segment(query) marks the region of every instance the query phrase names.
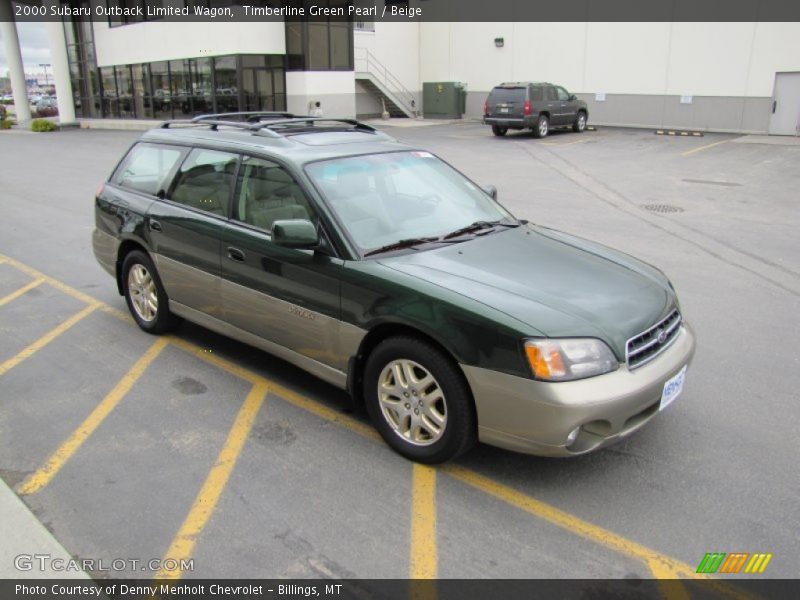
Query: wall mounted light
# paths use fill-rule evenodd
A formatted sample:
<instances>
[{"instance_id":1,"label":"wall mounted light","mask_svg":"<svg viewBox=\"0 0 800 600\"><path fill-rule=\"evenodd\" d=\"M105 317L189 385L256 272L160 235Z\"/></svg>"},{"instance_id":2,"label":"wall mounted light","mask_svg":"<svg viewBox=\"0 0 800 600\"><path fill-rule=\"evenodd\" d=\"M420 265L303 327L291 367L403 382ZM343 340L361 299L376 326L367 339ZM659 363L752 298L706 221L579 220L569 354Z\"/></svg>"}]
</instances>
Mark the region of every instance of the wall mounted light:
<instances>
[{"instance_id":1,"label":"wall mounted light","mask_svg":"<svg viewBox=\"0 0 800 600\"><path fill-rule=\"evenodd\" d=\"M504 38L502 37L498 37L494 39L494 43L496 47L500 48L504 46Z\"/></svg>"}]
</instances>

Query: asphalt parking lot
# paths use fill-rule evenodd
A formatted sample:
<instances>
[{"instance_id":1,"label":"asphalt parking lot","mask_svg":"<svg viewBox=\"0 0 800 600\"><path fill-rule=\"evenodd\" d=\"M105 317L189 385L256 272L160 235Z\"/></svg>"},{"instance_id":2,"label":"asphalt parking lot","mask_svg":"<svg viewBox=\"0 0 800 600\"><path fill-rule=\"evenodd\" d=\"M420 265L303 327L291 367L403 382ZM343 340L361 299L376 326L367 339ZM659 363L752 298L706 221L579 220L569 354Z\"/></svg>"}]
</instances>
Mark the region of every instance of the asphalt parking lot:
<instances>
[{"instance_id":1,"label":"asphalt parking lot","mask_svg":"<svg viewBox=\"0 0 800 600\"><path fill-rule=\"evenodd\" d=\"M603 129L581 135L557 132L542 141L520 133L496 139L485 126L466 124L390 129L398 139L433 151L481 184L496 184L501 202L519 217L608 244L658 266L670 276L679 294L684 314L698 334L698 349L682 396L647 427L623 443L598 453L567 460L523 456L480 445L456 463L434 469L413 464L390 452L342 392L269 355L188 324L163 339L137 329L113 283L92 256L93 193L138 133L70 130L52 134L2 133L0 142L0 474L74 557L101 559L193 559L192 567L159 574L176 577L401 578L639 578L692 577L705 552L772 552L768 570L753 577L797 577L800 481L796 474L800 376L800 326L799 145L759 144L738 136L667 137L645 130ZM159 571L130 567L114 576L154 577ZM724 576L733 583L749 575Z\"/></svg>"}]
</instances>

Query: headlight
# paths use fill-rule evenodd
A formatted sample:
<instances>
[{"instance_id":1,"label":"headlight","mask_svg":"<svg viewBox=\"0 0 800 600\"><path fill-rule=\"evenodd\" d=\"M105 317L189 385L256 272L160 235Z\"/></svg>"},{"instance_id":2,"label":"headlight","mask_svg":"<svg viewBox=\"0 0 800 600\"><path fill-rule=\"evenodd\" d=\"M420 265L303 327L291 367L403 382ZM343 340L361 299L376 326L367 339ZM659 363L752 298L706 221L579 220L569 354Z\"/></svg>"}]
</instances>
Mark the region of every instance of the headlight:
<instances>
[{"instance_id":1,"label":"headlight","mask_svg":"<svg viewBox=\"0 0 800 600\"><path fill-rule=\"evenodd\" d=\"M607 345L600 340L592 338L578 339L551 339L529 340L525 342L525 349L528 360L536 378L547 381L567 381L581 379L602 374L616 370L619 366L615 357Z\"/></svg>"}]
</instances>

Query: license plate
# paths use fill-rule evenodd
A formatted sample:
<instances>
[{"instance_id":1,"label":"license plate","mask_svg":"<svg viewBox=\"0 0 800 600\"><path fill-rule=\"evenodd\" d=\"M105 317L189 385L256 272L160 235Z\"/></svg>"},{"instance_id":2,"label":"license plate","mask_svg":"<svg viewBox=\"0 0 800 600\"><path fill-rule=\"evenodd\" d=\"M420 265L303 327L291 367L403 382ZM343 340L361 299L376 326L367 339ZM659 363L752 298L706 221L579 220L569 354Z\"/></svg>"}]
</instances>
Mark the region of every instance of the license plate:
<instances>
[{"instance_id":1,"label":"license plate","mask_svg":"<svg viewBox=\"0 0 800 600\"><path fill-rule=\"evenodd\" d=\"M509 108L505 107L501 107L500 109L499 107L499 112L502 113L507 113L509 112Z\"/></svg>"},{"instance_id":2,"label":"license plate","mask_svg":"<svg viewBox=\"0 0 800 600\"><path fill-rule=\"evenodd\" d=\"M678 373L664 384L659 410L663 410L681 393L684 383L687 366L684 366Z\"/></svg>"}]
</instances>

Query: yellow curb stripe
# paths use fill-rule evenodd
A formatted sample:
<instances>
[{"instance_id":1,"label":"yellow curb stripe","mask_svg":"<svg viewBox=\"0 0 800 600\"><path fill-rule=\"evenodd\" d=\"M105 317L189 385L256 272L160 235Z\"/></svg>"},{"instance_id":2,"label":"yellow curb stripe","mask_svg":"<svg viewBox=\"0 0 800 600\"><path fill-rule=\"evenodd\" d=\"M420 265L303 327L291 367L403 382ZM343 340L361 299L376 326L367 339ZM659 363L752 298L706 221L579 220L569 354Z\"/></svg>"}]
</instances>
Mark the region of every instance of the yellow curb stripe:
<instances>
[{"instance_id":1,"label":"yellow curb stripe","mask_svg":"<svg viewBox=\"0 0 800 600\"><path fill-rule=\"evenodd\" d=\"M436 579L438 567L436 490L436 480L437 474L435 469L426 465L414 464L412 476L412 507L410 554L410 579Z\"/></svg>"},{"instance_id":2,"label":"yellow curb stripe","mask_svg":"<svg viewBox=\"0 0 800 600\"><path fill-rule=\"evenodd\" d=\"M28 346L16 355L0 364L0 376L1 376L46 346L51 342L97 309L101 304L94 300L93 303L71 317L50 331Z\"/></svg>"},{"instance_id":3,"label":"yellow curb stripe","mask_svg":"<svg viewBox=\"0 0 800 600\"><path fill-rule=\"evenodd\" d=\"M19 494L33 494L38 492L48 484L102 423L131 389L148 367L168 344L167 339L159 338L152 345L143 356L139 358L131 368L76 430L72 434L48 459L45 464L29 477L18 489Z\"/></svg>"},{"instance_id":4,"label":"yellow curb stripe","mask_svg":"<svg viewBox=\"0 0 800 600\"><path fill-rule=\"evenodd\" d=\"M164 560L172 559L179 565L192 556L197 540L210 519L233 471L258 414L269 388L266 383L260 382L253 386L239 412L213 467L208 475L187 516L165 555ZM179 566L174 570L168 571L163 569L156 575L155 580L177 580L184 575Z\"/></svg>"},{"instance_id":5,"label":"yellow curb stripe","mask_svg":"<svg viewBox=\"0 0 800 600\"><path fill-rule=\"evenodd\" d=\"M688 156L719 145L724 144L729 142L731 140L724 140L705 145L682 153L681 156Z\"/></svg>"},{"instance_id":6,"label":"yellow curb stripe","mask_svg":"<svg viewBox=\"0 0 800 600\"><path fill-rule=\"evenodd\" d=\"M0 299L0 307L5 305L45 282L45 279L40 277L32 281L26 285L16 291L11 293Z\"/></svg>"}]
</instances>

